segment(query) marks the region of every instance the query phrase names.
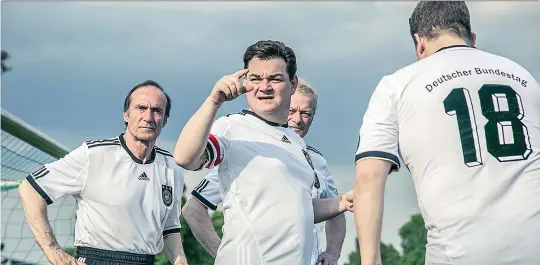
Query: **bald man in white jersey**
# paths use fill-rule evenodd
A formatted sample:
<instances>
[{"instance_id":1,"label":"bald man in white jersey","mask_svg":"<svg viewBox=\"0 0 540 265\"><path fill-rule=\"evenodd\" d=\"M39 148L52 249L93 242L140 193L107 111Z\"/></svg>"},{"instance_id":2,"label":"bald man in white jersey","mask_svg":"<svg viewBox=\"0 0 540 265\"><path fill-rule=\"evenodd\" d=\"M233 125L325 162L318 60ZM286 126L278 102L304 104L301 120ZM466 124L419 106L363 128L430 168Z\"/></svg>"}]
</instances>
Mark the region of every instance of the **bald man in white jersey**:
<instances>
[{"instance_id":1,"label":"bald man in white jersey","mask_svg":"<svg viewBox=\"0 0 540 265\"><path fill-rule=\"evenodd\" d=\"M227 195L223 200L224 216L223 237L216 256L215 265L280 265L287 264L310 265L313 242L313 224L335 217L348 209L352 209L352 192L327 199L312 199L311 191L317 177L306 146L302 138L287 126L287 121L291 98L297 86L295 54L291 48L278 41L260 41L246 48L243 58L245 69L223 77L218 81L207 99L187 123L180 134L174 154L175 161L182 167L189 170L195 170L205 167L210 169L218 166L218 175ZM226 101L234 99L246 93L249 110L221 117L214 121L218 109Z\"/></svg>"},{"instance_id":2,"label":"bald man in white jersey","mask_svg":"<svg viewBox=\"0 0 540 265\"><path fill-rule=\"evenodd\" d=\"M476 36L471 31L469 12L465 2L443 1L424 1L417 5L409 21L418 61L382 79L373 93L360 130L360 141L356 154L355 215L362 265L380 264L380 241L384 184L390 171L399 170L401 158L413 177L420 209L428 231L425 263L431 265L540 265L540 88L536 79L524 68L509 59L474 48Z\"/></svg>"}]
</instances>

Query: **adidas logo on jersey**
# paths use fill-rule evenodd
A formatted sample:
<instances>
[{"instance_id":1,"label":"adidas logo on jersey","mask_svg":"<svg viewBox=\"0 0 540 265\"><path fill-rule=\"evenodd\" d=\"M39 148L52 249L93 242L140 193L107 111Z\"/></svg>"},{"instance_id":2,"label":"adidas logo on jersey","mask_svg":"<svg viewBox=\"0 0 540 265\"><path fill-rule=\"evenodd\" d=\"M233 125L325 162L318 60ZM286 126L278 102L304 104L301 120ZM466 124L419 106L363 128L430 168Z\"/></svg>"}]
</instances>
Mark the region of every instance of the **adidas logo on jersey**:
<instances>
[{"instance_id":1,"label":"adidas logo on jersey","mask_svg":"<svg viewBox=\"0 0 540 265\"><path fill-rule=\"evenodd\" d=\"M150 181L150 180L146 174L146 173L143 172L138 178L139 180L143 180Z\"/></svg>"},{"instance_id":2,"label":"adidas logo on jersey","mask_svg":"<svg viewBox=\"0 0 540 265\"><path fill-rule=\"evenodd\" d=\"M290 142L286 136L285 134L282 138L282 142L289 143L290 143Z\"/></svg>"}]
</instances>

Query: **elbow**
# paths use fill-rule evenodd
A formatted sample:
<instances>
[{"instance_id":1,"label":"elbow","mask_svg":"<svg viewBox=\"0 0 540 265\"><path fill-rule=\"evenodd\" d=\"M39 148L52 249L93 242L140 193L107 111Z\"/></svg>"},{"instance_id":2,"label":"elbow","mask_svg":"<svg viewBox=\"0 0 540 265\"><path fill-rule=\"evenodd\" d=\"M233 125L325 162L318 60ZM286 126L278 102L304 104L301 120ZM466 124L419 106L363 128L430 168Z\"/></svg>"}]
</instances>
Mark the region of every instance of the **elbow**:
<instances>
[{"instance_id":1,"label":"elbow","mask_svg":"<svg viewBox=\"0 0 540 265\"><path fill-rule=\"evenodd\" d=\"M357 194L362 193L368 191L383 189L388 175L381 171L375 170L371 170L367 168L363 170L358 170L356 176L354 186L354 193Z\"/></svg>"},{"instance_id":2,"label":"elbow","mask_svg":"<svg viewBox=\"0 0 540 265\"><path fill-rule=\"evenodd\" d=\"M180 149L176 149L173 155L173 158L176 164L186 170L188 170L195 171L200 169L202 164L203 164L203 156L197 156L196 154L190 153L185 150Z\"/></svg>"},{"instance_id":3,"label":"elbow","mask_svg":"<svg viewBox=\"0 0 540 265\"><path fill-rule=\"evenodd\" d=\"M173 157L176 164L184 169L189 170L195 170L199 169L195 166L194 165L196 161L193 160L195 159L191 159L185 155L180 155L182 154L175 153Z\"/></svg>"},{"instance_id":4,"label":"elbow","mask_svg":"<svg viewBox=\"0 0 540 265\"><path fill-rule=\"evenodd\" d=\"M186 160L184 156L180 155L175 152L173 156L175 163L179 166L183 168L187 168L185 167L189 164L187 160Z\"/></svg>"},{"instance_id":5,"label":"elbow","mask_svg":"<svg viewBox=\"0 0 540 265\"><path fill-rule=\"evenodd\" d=\"M17 189L19 196L23 202L27 199L27 195L29 191L29 184L27 180L23 180L19 185Z\"/></svg>"},{"instance_id":6,"label":"elbow","mask_svg":"<svg viewBox=\"0 0 540 265\"><path fill-rule=\"evenodd\" d=\"M186 152L185 151L178 147L176 147L173 154L173 158L176 164L182 167L186 166L188 163L189 162L186 155L185 156Z\"/></svg>"}]
</instances>

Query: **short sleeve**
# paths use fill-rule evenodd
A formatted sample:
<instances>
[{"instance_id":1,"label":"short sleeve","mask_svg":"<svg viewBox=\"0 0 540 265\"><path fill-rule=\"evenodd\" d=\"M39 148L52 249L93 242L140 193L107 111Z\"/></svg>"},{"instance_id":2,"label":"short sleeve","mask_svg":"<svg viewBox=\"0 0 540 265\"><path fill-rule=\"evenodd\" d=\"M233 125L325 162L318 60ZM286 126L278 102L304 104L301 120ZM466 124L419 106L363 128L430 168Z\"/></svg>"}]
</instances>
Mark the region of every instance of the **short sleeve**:
<instances>
[{"instance_id":1,"label":"short sleeve","mask_svg":"<svg viewBox=\"0 0 540 265\"><path fill-rule=\"evenodd\" d=\"M181 202L183 193L184 183L184 177L182 169L178 167L175 167L175 181L175 200L172 206L172 209L167 218L164 225L163 237L167 237L165 236L176 233L180 233L181 223L180 224L181 206Z\"/></svg>"},{"instance_id":2,"label":"short sleeve","mask_svg":"<svg viewBox=\"0 0 540 265\"><path fill-rule=\"evenodd\" d=\"M207 207L213 210L217 210L217 205L221 202L221 198L219 188L219 177L218 173L219 167L214 167L205 177L193 190L191 193L193 197L194 197Z\"/></svg>"},{"instance_id":3,"label":"short sleeve","mask_svg":"<svg viewBox=\"0 0 540 265\"><path fill-rule=\"evenodd\" d=\"M384 77L376 88L369 102L359 133L359 141L355 159L356 162L362 159L373 158L386 160L393 163L391 171L398 171L400 166L398 155L398 125L395 102L392 93L391 88L388 84L388 77Z\"/></svg>"},{"instance_id":4,"label":"short sleeve","mask_svg":"<svg viewBox=\"0 0 540 265\"><path fill-rule=\"evenodd\" d=\"M206 155L206 160L203 164L203 167L210 169L214 167L219 165L225 158L225 156L229 147L230 139L230 130L231 124L227 117L221 117L214 122L211 129L210 134L209 134L205 151Z\"/></svg>"},{"instance_id":5,"label":"short sleeve","mask_svg":"<svg viewBox=\"0 0 540 265\"><path fill-rule=\"evenodd\" d=\"M47 164L30 174L26 179L31 185L43 198L47 203L49 205L62 196L81 194L87 178L87 171L89 162L88 153L88 148L85 143L69 153L64 157L54 162Z\"/></svg>"}]
</instances>

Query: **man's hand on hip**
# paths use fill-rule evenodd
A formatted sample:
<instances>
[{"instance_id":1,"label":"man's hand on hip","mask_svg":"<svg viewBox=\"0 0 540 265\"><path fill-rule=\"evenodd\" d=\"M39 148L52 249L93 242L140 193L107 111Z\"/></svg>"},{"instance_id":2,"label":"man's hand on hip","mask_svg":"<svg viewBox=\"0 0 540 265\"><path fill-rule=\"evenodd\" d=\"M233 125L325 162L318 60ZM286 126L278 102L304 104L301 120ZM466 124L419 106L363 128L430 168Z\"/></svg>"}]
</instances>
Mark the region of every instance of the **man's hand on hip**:
<instances>
[{"instance_id":1,"label":"man's hand on hip","mask_svg":"<svg viewBox=\"0 0 540 265\"><path fill-rule=\"evenodd\" d=\"M85 263L77 260L72 256L67 253L61 249L52 249L49 251L45 252L47 258L51 264L56 265L85 265Z\"/></svg>"}]
</instances>

